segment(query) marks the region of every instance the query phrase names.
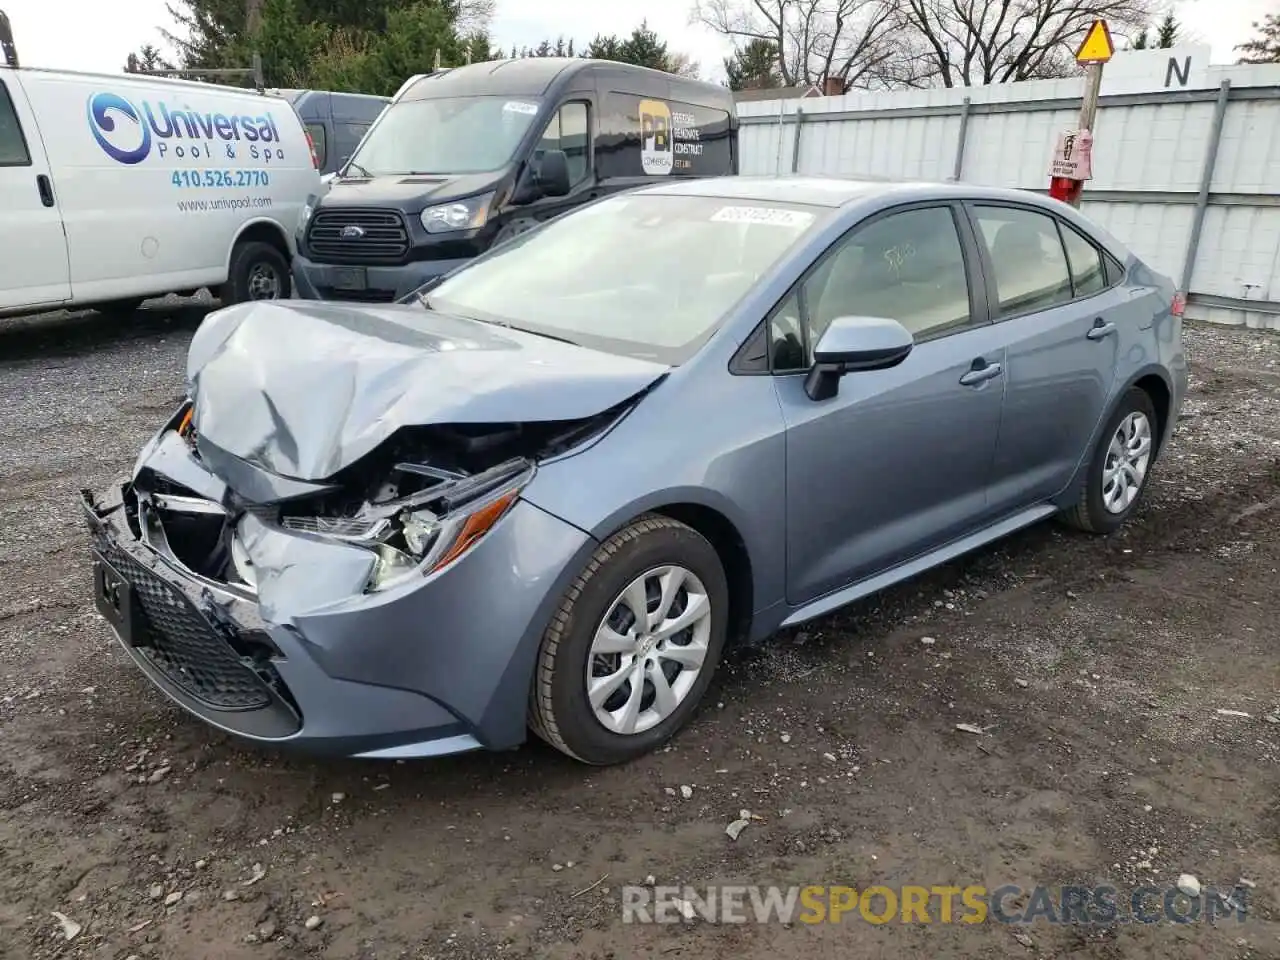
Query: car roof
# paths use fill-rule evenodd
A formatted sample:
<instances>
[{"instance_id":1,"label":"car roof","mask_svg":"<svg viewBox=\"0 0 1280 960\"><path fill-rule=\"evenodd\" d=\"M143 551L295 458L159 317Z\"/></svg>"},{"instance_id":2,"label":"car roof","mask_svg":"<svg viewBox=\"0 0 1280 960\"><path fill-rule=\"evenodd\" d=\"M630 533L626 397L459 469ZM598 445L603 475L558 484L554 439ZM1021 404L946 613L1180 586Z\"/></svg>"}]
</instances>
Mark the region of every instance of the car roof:
<instances>
[{"instance_id":1,"label":"car roof","mask_svg":"<svg viewBox=\"0 0 1280 960\"><path fill-rule=\"evenodd\" d=\"M835 208L878 195L893 193L900 201L955 198L1031 201L1044 200L1031 192L995 187L987 187L955 182L912 180L866 176L854 178L790 175L772 176L731 176L684 179L640 188L639 193L697 196L764 202L787 202Z\"/></svg>"}]
</instances>

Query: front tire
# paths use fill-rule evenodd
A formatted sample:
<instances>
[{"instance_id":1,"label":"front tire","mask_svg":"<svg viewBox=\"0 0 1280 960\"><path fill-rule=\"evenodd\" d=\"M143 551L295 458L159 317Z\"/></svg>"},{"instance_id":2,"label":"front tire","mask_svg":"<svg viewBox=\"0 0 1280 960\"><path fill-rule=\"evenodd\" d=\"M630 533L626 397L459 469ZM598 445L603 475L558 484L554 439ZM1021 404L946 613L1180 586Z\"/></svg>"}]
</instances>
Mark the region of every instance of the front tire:
<instances>
[{"instance_id":1,"label":"front tire","mask_svg":"<svg viewBox=\"0 0 1280 960\"><path fill-rule=\"evenodd\" d=\"M569 589L542 639L531 692L530 727L550 745L587 764L604 765L625 762L657 748L683 727L694 714L720 659L728 624L728 588L723 566L713 546L694 529L665 516L646 514L604 542Z\"/></svg>"},{"instance_id":2,"label":"front tire","mask_svg":"<svg viewBox=\"0 0 1280 960\"><path fill-rule=\"evenodd\" d=\"M1063 519L1070 525L1089 533L1108 534L1119 528L1137 508L1145 491L1155 457L1159 421L1150 395L1134 386L1127 391L1109 420L1097 443L1087 468L1087 475L1078 503L1063 514Z\"/></svg>"},{"instance_id":3,"label":"front tire","mask_svg":"<svg viewBox=\"0 0 1280 960\"><path fill-rule=\"evenodd\" d=\"M224 306L251 301L287 299L291 294L291 277L288 263L278 249L270 244L259 241L240 242L233 250L228 279L220 290L220 300Z\"/></svg>"}]
</instances>

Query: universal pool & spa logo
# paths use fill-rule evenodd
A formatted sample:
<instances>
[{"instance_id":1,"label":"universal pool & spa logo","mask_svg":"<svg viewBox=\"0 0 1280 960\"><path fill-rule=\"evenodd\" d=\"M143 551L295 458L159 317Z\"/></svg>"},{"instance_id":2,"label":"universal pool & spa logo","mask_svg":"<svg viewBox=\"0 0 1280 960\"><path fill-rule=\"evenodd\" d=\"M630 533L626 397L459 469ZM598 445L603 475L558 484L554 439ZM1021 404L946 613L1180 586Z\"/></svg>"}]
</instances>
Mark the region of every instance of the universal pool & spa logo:
<instances>
[{"instance_id":1,"label":"universal pool & spa logo","mask_svg":"<svg viewBox=\"0 0 1280 960\"><path fill-rule=\"evenodd\" d=\"M243 156L250 160L264 162L285 159L278 128L270 110L259 115L198 112L189 107L142 100L135 102L112 92L99 92L89 98L87 110L90 131L101 149L116 162L129 165L139 164L152 155L187 160L236 160Z\"/></svg>"}]
</instances>

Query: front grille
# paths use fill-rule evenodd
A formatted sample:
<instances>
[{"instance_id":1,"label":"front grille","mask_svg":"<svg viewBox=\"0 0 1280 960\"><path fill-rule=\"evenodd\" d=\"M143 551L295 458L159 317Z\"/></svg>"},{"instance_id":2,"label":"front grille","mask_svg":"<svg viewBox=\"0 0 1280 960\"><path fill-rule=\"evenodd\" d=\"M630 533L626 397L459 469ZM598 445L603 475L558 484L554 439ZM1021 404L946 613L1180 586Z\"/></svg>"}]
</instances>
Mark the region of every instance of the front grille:
<instances>
[{"instance_id":1,"label":"front grille","mask_svg":"<svg viewBox=\"0 0 1280 960\"><path fill-rule=\"evenodd\" d=\"M255 672L246 666L227 642L185 596L123 550L111 549L105 556L129 583L141 609L135 627L134 642L139 651L176 686L194 698L212 707L227 710L248 710L267 706L271 701L267 688Z\"/></svg>"},{"instance_id":2,"label":"front grille","mask_svg":"<svg viewBox=\"0 0 1280 960\"><path fill-rule=\"evenodd\" d=\"M404 219L396 210L330 209L317 211L312 217L308 228L307 247L312 259L321 263L364 265L397 265L403 262L409 250L409 235ZM343 237L342 232L349 227L361 230L363 235Z\"/></svg>"},{"instance_id":3,"label":"front grille","mask_svg":"<svg viewBox=\"0 0 1280 960\"><path fill-rule=\"evenodd\" d=\"M369 303L392 303L395 298L395 291L389 290L370 289L354 291L321 286L317 289L323 299L334 301Z\"/></svg>"}]
</instances>

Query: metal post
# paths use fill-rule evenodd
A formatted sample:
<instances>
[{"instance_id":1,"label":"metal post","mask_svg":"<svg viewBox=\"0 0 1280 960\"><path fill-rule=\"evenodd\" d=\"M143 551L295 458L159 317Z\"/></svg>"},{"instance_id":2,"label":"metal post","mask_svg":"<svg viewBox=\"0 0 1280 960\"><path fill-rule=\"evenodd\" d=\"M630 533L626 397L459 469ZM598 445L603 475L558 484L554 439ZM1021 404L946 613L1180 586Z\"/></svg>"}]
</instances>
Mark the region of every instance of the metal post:
<instances>
[{"instance_id":1,"label":"metal post","mask_svg":"<svg viewBox=\"0 0 1280 960\"><path fill-rule=\"evenodd\" d=\"M962 102L960 116L960 123L952 176L952 180L959 181L961 177L967 136L967 129L969 121L971 101L970 97L965 97Z\"/></svg>"},{"instance_id":2,"label":"metal post","mask_svg":"<svg viewBox=\"0 0 1280 960\"><path fill-rule=\"evenodd\" d=\"M798 104L795 116L795 128L793 140L793 147L791 165L791 173L797 173L799 162L801 144L802 126L804 115L802 108Z\"/></svg>"},{"instance_id":3,"label":"metal post","mask_svg":"<svg viewBox=\"0 0 1280 960\"><path fill-rule=\"evenodd\" d=\"M1190 295L1190 286L1195 265L1212 183L1225 115L1230 95L1230 80L1223 80L1220 85L1217 98L1197 196L1181 279L1180 290L1185 295Z\"/></svg>"},{"instance_id":4,"label":"metal post","mask_svg":"<svg viewBox=\"0 0 1280 960\"><path fill-rule=\"evenodd\" d=\"M781 171L781 162L785 115L785 100L779 99L778 132L777 147L775 165L775 175L780 175Z\"/></svg>"}]
</instances>

